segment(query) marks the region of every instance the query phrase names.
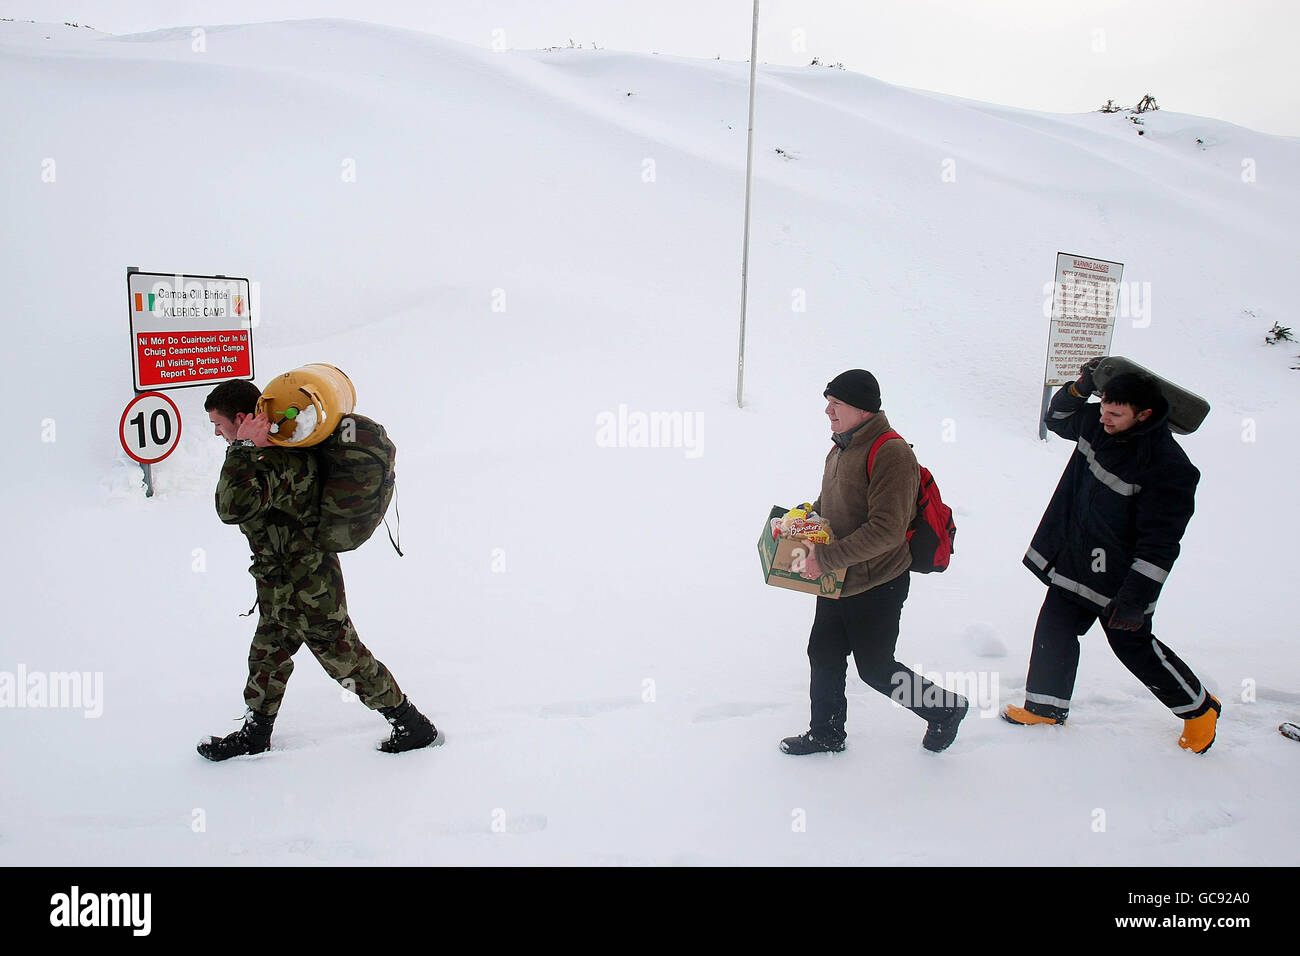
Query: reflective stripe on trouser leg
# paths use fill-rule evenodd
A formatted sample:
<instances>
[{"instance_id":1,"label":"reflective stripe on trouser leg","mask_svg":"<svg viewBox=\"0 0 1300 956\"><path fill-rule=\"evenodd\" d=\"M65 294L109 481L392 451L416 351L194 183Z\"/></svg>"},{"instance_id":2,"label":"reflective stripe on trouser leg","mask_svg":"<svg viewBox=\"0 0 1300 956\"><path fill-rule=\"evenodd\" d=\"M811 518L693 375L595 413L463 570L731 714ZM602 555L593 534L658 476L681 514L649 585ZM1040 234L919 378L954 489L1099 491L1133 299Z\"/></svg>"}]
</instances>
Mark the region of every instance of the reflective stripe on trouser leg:
<instances>
[{"instance_id":1,"label":"reflective stripe on trouser leg","mask_svg":"<svg viewBox=\"0 0 1300 956\"><path fill-rule=\"evenodd\" d=\"M1072 601L1054 587L1049 587L1035 627L1033 646L1026 683L1026 709L1040 716L1064 719L1068 714L1080 653L1079 638L1097 618L1096 613Z\"/></svg>"},{"instance_id":2,"label":"reflective stripe on trouser leg","mask_svg":"<svg viewBox=\"0 0 1300 956\"><path fill-rule=\"evenodd\" d=\"M1026 690L1025 698L1027 703L1034 703L1062 710L1068 711L1071 703L1070 699L1053 697L1049 695L1033 693Z\"/></svg>"},{"instance_id":3,"label":"reflective stripe on trouser leg","mask_svg":"<svg viewBox=\"0 0 1300 956\"><path fill-rule=\"evenodd\" d=\"M1166 649L1153 636L1151 643L1166 670L1173 675L1179 685L1191 702L1187 704L1170 708L1173 713L1180 716L1190 713L1200 707L1205 702L1206 694L1204 687L1193 675L1189 674L1199 687L1195 691L1173 665L1169 657L1172 652L1166 653Z\"/></svg>"},{"instance_id":4,"label":"reflective stripe on trouser leg","mask_svg":"<svg viewBox=\"0 0 1300 956\"><path fill-rule=\"evenodd\" d=\"M1105 628L1109 643L1120 662L1152 692L1154 696L1176 716L1188 718L1204 710L1208 698L1205 689L1194 673L1175 653L1151 634L1149 619L1139 631L1127 632Z\"/></svg>"}]
</instances>

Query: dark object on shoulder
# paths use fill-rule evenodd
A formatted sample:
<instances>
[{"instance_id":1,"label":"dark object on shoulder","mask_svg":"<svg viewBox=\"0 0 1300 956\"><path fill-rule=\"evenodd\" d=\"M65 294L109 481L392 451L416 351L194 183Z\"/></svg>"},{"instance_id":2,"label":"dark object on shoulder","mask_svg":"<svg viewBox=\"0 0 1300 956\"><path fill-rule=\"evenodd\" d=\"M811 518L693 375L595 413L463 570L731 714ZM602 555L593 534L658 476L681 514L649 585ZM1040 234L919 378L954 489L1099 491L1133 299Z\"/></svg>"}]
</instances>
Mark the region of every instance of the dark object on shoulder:
<instances>
[{"instance_id":1,"label":"dark object on shoulder","mask_svg":"<svg viewBox=\"0 0 1300 956\"><path fill-rule=\"evenodd\" d=\"M1169 406L1168 426L1176 434L1191 434L1197 430L1210 411L1210 405L1206 399L1162 377L1133 361L1122 356L1108 356L1103 358L1093 373L1094 384L1098 392L1105 396L1107 383L1118 376L1134 373L1152 379Z\"/></svg>"}]
</instances>

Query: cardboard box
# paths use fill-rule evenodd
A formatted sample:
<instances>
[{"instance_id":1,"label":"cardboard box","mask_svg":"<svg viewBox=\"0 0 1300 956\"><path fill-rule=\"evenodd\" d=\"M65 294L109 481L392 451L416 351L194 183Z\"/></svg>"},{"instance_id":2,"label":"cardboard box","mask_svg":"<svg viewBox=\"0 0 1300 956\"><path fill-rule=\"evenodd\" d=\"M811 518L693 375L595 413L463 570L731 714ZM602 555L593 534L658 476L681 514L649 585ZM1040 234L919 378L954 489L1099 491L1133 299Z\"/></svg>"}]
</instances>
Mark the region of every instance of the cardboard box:
<instances>
[{"instance_id":1,"label":"cardboard box","mask_svg":"<svg viewBox=\"0 0 1300 956\"><path fill-rule=\"evenodd\" d=\"M770 526L771 519L781 517L791 509L774 506L764 524L758 545L765 583L771 585L834 599L839 597L843 587L845 570L827 571L817 580L807 580L797 571L792 570L792 565L807 554L808 542L799 539L773 538Z\"/></svg>"}]
</instances>

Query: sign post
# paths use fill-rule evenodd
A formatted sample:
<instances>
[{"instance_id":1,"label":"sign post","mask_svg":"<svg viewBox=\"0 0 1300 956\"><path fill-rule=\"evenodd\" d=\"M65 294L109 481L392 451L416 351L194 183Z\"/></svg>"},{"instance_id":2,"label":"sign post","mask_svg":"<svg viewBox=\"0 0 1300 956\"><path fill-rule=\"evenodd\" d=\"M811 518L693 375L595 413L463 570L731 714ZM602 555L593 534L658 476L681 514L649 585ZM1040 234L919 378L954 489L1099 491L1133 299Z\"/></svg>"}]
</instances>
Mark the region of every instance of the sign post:
<instances>
[{"instance_id":1,"label":"sign post","mask_svg":"<svg viewBox=\"0 0 1300 956\"><path fill-rule=\"evenodd\" d=\"M1042 401L1039 418L1039 438L1045 440L1047 436L1045 417L1053 389L1076 380L1081 366L1093 358L1110 354L1124 264L1065 253L1057 253Z\"/></svg>"},{"instance_id":2,"label":"sign post","mask_svg":"<svg viewBox=\"0 0 1300 956\"><path fill-rule=\"evenodd\" d=\"M129 456L141 464L146 484L146 497L153 497L151 465L167 457L176 448L181 432L181 421L178 407L169 397L159 392L146 392L137 395L126 406L119 423L119 437L123 448Z\"/></svg>"},{"instance_id":3,"label":"sign post","mask_svg":"<svg viewBox=\"0 0 1300 956\"><path fill-rule=\"evenodd\" d=\"M753 171L753 152L759 12L759 0L754 0L751 45L749 102L743 238L740 328L737 378L737 408L743 407L743 384L745 341L745 328L747 309L747 284L749 260L750 208Z\"/></svg>"}]
</instances>

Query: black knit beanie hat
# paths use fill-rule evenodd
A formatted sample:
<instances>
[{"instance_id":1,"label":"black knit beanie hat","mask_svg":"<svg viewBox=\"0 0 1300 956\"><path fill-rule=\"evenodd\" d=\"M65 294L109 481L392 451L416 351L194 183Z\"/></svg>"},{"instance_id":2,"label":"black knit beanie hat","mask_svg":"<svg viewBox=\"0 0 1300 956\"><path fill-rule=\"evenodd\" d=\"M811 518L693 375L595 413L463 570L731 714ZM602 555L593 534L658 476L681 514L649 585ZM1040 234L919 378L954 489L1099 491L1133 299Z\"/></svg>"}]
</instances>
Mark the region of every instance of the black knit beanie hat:
<instances>
[{"instance_id":1,"label":"black knit beanie hat","mask_svg":"<svg viewBox=\"0 0 1300 956\"><path fill-rule=\"evenodd\" d=\"M824 397L833 397L858 409L874 413L879 412L881 405L881 394L877 380L871 372L861 369L852 369L839 374L829 382L824 393Z\"/></svg>"}]
</instances>

